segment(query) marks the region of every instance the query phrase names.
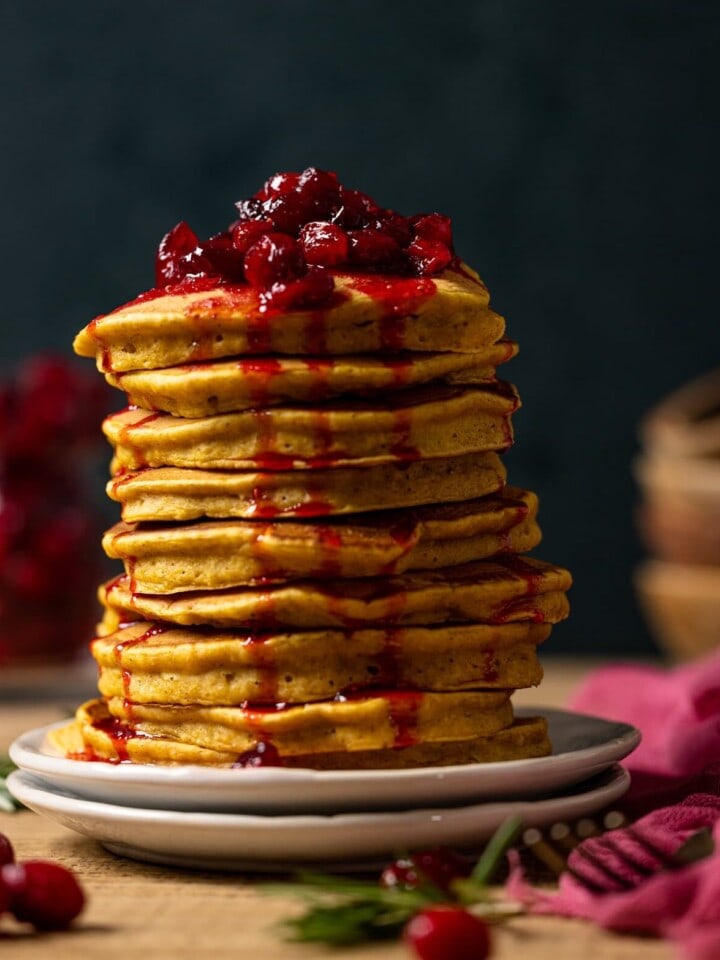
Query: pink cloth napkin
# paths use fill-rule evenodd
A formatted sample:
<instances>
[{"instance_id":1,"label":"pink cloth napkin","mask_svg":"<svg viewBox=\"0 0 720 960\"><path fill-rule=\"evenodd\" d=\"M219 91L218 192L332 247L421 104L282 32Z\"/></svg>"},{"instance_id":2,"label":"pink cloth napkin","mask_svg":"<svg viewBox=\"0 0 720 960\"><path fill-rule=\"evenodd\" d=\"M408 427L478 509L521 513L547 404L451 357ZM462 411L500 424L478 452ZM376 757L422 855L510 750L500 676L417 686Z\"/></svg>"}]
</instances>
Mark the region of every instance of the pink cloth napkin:
<instances>
[{"instance_id":1,"label":"pink cloth napkin","mask_svg":"<svg viewBox=\"0 0 720 960\"><path fill-rule=\"evenodd\" d=\"M720 652L708 658L670 670L631 666L608 667L591 674L571 700L571 708L634 724L642 730L643 742L625 762L634 780L623 809L631 815L646 813L630 827L613 832L611 846L601 837L585 841L568 859L569 871L562 876L557 894L534 890L523 878L517 855L511 858L513 866L507 888L508 895L524 903L532 912L585 918L611 930L664 936L677 942L682 960L720 960ZM690 836L704 828L711 832L716 846L712 855L682 868L661 869L663 860L676 852Z\"/></svg>"}]
</instances>

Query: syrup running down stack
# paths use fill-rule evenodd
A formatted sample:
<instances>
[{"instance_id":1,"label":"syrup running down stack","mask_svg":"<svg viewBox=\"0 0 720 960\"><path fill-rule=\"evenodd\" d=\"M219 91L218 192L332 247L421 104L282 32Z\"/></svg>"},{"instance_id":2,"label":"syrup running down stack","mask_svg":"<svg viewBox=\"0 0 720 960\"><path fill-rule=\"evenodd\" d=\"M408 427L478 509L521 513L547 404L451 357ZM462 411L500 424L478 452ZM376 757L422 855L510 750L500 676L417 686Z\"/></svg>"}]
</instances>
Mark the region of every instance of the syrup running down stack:
<instances>
[{"instance_id":1,"label":"syrup running down stack","mask_svg":"<svg viewBox=\"0 0 720 960\"><path fill-rule=\"evenodd\" d=\"M358 768L451 764L545 755L551 751L543 718L513 718L512 691L541 682L537 648L567 611L568 572L524 555L540 542L535 494L508 485L500 454L512 444L511 416L520 404L514 387L496 377L496 367L516 355L482 282L453 252L450 221L437 213L406 218L341 185L334 174L312 169L273 176L253 198L237 203L238 219L222 233L202 242L185 223L177 225L159 244L156 288L86 327L74 342L78 354L95 357L108 382L126 392L130 406L106 420L104 431L115 451L108 494L122 505L122 519L103 539L106 553L123 561L125 572L99 591L105 614L91 649L99 667L99 698L80 707L73 722L53 735L55 744L71 757L116 761Z\"/></svg>"}]
</instances>

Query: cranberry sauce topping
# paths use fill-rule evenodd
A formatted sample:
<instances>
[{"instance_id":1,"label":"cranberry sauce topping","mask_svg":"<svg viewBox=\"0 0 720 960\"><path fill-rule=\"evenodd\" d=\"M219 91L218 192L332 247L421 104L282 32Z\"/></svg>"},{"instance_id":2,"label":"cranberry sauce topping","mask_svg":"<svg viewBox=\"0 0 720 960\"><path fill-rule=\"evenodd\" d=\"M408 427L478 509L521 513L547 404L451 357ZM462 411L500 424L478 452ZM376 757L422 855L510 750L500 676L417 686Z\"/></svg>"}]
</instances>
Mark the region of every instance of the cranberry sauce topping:
<instances>
[{"instance_id":1,"label":"cranberry sauce topping","mask_svg":"<svg viewBox=\"0 0 720 960\"><path fill-rule=\"evenodd\" d=\"M437 213L406 217L380 206L363 192L344 187L334 173L310 167L301 173L279 173L271 177L253 197L236 203L238 217L225 231L202 241L186 223L180 222L162 238L156 256L156 289L163 290L181 285L192 290L209 281L215 284L248 284L259 293L261 311L325 306L333 295L334 279L328 268L344 268L354 271L424 277L439 273L455 262L450 218Z\"/></svg>"},{"instance_id":2,"label":"cranberry sauce topping","mask_svg":"<svg viewBox=\"0 0 720 960\"><path fill-rule=\"evenodd\" d=\"M266 766L282 766L282 759L276 748L270 741L264 740L259 740L253 748L239 755L236 761L232 764L233 768L261 767Z\"/></svg>"}]
</instances>

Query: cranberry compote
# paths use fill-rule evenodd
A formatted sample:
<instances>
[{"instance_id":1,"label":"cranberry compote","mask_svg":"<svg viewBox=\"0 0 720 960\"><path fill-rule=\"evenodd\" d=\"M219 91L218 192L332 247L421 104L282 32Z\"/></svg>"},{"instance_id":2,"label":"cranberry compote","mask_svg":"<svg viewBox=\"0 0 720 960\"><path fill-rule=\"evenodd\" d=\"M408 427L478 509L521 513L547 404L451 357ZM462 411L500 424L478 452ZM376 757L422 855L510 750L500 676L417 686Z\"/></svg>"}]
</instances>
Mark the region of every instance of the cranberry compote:
<instances>
[{"instance_id":1,"label":"cranberry compote","mask_svg":"<svg viewBox=\"0 0 720 960\"><path fill-rule=\"evenodd\" d=\"M268 766L282 766L282 760L280 755L274 745L267 741L259 741L254 747L240 755L232 765L235 768L257 767Z\"/></svg>"},{"instance_id":2,"label":"cranberry compote","mask_svg":"<svg viewBox=\"0 0 720 960\"><path fill-rule=\"evenodd\" d=\"M260 309L284 310L321 307L330 303L334 287L332 269L411 276L429 276L439 273L455 262L450 218L436 213L407 217L378 205L370 196L342 185L335 173L310 167L300 173L288 172L274 174L252 197L236 202L238 218L223 232L203 242L183 221L166 234L159 246L156 258L156 288L164 289L203 280L217 281L218 285L246 283L258 291Z\"/></svg>"}]
</instances>

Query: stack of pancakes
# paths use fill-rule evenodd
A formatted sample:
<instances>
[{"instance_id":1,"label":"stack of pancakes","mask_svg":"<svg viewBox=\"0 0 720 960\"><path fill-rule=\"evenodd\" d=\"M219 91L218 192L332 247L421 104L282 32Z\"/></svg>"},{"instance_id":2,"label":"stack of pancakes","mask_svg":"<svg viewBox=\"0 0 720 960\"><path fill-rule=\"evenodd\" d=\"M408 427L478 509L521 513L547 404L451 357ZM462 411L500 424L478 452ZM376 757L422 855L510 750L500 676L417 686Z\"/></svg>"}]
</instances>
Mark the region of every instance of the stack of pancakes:
<instances>
[{"instance_id":1,"label":"stack of pancakes","mask_svg":"<svg viewBox=\"0 0 720 960\"><path fill-rule=\"evenodd\" d=\"M432 278L394 278L335 273L336 296L327 308L263 314L251 289L240 286L182 292L156 291L87 326L74 342L78 354L94 357L110 383L126 392L131 406L107 419L104 430L115 451L108 494L122 506L122 519L104 537L105 552L123 562L126 573L100 588L105 615L91 650L99 666L99 698L79 708L74 722L55 737L69 755L140 762L256 765L269 762L318 768L392 767L512 759L551 752L544 720L513 718L512 691L541 682L537 648L567 611L568 572L522 555L538 545L537 498L532 492L508 486L500 455L512 442L511 416L520 404L515 388L496 378L496 367L517 353L478 276L461 265Z\"/></svg>"}]
</instances>

